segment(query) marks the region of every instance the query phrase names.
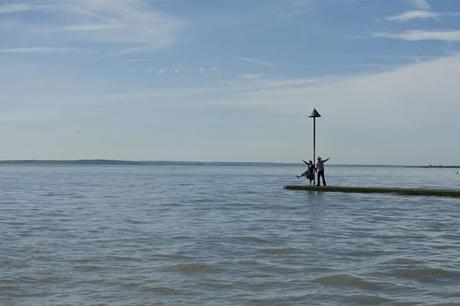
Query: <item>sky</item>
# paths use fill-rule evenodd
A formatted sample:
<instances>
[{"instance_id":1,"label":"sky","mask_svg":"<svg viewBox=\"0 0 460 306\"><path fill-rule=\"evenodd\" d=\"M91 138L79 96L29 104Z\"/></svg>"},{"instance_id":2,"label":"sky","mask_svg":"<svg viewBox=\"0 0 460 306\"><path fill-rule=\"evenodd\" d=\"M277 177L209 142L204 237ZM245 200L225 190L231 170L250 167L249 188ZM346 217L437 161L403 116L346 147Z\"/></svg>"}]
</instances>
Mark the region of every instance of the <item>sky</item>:
<instances>
[{"instance_id":1,"label":"sky","mask_svg":"<svg viewBox=\"0 0 460 306\"><path fill-rule=\"evenodd\" d=\"M460 1L452 0L110 0L0 0L0 159L92 159L214 161L296 162L312 158L312 120L307 116L315 107L323 116L317 120L317 154L337 164L351 164L460 165Z\"/></svg>"}]
</instances>

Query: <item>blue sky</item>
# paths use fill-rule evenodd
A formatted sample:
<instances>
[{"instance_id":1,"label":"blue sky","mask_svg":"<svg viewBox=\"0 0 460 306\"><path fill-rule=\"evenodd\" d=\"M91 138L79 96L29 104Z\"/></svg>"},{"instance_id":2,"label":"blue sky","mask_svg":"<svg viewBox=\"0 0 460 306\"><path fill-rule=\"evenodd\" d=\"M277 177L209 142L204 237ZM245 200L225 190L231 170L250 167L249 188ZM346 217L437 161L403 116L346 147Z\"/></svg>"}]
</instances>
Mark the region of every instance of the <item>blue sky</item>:
<instances>
[{"instance_id":1,"label":"blue sky","mask_svg":"<svg viewBox=\"0 0 460 306\"><path fill-rule=\"evenodd\" d=\"M311 121L306 116L315 106L323 116L318 122L318 155L333 157L335 163L418 164L459 164L460 73L460 3L456 0L256 0L252 1L178 0L0 0L0 137L2 144L0 159L63 159L100 158L146 160L260 161L295 162L311 156Z\"/></svg>"}]
</instances>

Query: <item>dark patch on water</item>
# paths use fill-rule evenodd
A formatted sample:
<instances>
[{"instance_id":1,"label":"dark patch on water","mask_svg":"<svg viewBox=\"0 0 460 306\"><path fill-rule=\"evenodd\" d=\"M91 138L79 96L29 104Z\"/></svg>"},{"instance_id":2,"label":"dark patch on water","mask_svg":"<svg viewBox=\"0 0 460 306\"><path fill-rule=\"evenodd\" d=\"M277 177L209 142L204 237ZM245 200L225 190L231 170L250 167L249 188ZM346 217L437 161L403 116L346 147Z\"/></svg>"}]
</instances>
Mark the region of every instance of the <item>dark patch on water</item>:
<instances>
[{"instance_id":1,"label":"dark patch on water","mask_svg":"<svg viewBox=\"0 0 460 306\"><path fill-rule=\"evenodd\" d=\"M312 280L313 282L318 283L325 286L342 287L348 287L361 289L372 290L377 290L381 287L376 283L365 278L346 274L334 274L336 275L331 275L319 277Z\"/></svg>"}]
</instances>

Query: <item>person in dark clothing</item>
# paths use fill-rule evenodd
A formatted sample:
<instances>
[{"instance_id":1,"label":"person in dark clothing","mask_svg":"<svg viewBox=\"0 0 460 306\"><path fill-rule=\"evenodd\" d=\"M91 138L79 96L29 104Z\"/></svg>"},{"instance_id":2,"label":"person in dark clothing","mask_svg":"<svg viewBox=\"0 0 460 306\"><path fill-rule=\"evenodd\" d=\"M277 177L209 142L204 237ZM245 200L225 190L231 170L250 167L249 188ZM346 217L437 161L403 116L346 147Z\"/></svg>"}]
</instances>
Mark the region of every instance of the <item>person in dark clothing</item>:
<instances>
[{"instance_id":1,"label":"person in dark clothing","mask_svg":"<svg viewBox=\"0 0 460 306\"><path fill-rule=\"evenodd\" d=\"M309 181L311 187L313 181L313 185L314 184L315 176L315 168L312 161L310 160L308 163L304 160L303 159L304 162L307 166L307 170L301 174L296 176L298 178L305 176Z\"/></svg>"},{"instance_id":2,"label":"person in dark clothing","mask_svg":"<svg viewBox=\"0 0 460 306\"><path fill-rule=\"evenodd\" d=\"M326 186L326 182L324 172L324 163L326 162L331 158L328 158L324 160L321 159L321 157L318 157L317 160L317 164L316 168L317 172L317 185L315 186L320 186L320 178L322 178L323 184L323 186Z\"/></svg>"},{"instance_id":3,"label":"person in dark clothing","mask_svg":"<svg viewBox=\"0 0 460 306\"><path fill-rule=\"evenodd\" d=\"M315 167L312 161L313 160L309 160L309 162L307 163L305 161L303 162L307 164L307 170L306 177L309 180L309 184L312 185L312 182L314 186L315 176Z\"/></svg>"}]
</instances>

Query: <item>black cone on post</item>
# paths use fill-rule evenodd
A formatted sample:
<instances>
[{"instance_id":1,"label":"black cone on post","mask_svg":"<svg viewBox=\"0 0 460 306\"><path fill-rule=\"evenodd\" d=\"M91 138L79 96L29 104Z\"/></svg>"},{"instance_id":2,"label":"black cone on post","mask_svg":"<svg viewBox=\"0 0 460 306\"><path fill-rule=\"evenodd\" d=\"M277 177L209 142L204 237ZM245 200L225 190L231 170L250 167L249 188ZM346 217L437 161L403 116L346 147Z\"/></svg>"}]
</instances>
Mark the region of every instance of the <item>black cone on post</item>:
<instances>
[{"instance_id":1,"label":"black cone on post","mask_svg":"<svg viewBox=\"0 0 460 306\"><path fill-rule=\"evenodd\" d=\"M322 117L321 116L315 107L314 109L310 115L307 117L313 118L313 163L315 166L316 160L316 155L315 157L316 151L315 153L316 139L316 118Z\"/></svg>"}]
</instances>

